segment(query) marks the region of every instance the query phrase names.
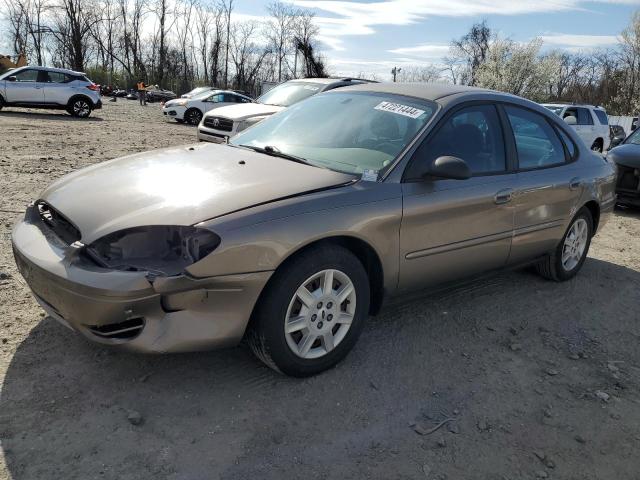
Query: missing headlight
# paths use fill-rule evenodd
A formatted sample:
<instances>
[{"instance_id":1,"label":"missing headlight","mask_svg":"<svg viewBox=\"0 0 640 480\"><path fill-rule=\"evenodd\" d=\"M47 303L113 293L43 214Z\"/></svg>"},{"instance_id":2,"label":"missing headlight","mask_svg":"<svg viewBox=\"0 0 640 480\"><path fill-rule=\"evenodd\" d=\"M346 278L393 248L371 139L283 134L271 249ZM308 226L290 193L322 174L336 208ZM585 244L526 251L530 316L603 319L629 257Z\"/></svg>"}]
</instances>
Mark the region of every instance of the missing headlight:
<instances>
[{"instance_id":1,"label":"missing headlight","mask_svg":"<svg viewBox=\"0 0 640 480\"><path fill-rule=\"evenodd\" d=\"M86 247L85 252L97 264L102 267L116 270L131 271L145 271L156 275L167 276L177 275L183 272L186 267L202 259L214 250L220 244L220 238L214 233L204 229L184 226L147 226L133 228L113 233L106 236Z\"/></svg>"}]
</instances>

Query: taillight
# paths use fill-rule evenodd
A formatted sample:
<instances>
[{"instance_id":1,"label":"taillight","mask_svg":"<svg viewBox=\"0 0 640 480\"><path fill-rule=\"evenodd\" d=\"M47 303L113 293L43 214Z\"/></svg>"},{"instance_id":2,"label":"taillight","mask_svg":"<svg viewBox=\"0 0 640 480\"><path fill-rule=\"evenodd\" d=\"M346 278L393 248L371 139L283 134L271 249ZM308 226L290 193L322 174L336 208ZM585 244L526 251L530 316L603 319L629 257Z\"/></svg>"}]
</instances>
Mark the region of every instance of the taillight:
<instances>
[{"instance_id":1,"label":"taillight","mask_svg":"<svg viewBox=\"0 0 640 480\"><path fill-rule=\"evenodd\" d=\"M93 91L99 91L100 87L101 86L92 83L85 88L87 88Z\"/></svg>"}]
</instances>

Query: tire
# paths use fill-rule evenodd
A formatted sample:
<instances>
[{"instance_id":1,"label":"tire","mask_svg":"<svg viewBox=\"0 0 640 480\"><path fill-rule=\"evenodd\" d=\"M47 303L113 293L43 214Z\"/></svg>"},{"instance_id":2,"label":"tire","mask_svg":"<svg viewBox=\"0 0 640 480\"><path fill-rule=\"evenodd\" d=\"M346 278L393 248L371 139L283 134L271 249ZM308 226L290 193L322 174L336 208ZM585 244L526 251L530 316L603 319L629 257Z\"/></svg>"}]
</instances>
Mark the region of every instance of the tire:
<instances>
[{"instance_id":1,"label":"tire","mask_svg":"<svg viewBox=\"0 0 640 480\"><path fill-rule=\"evenodd\" d=\"M591 150L595 152L602 153L603 151L603 142L601 139L596 139L591 147Z\"/></svg>"},{"instance_id":2,"label":"tire","mask_svg":"<svg viewBox=\"0 0 640 480\"><path fill-rule=\"evenodd\" d=\"M73 116L79 118L88 118L93 110L93 105L91 101L85 98L80 97L80 98L71 99L67 108L68 113Z\"/></svg>"},{"instance_id":3,"label":"tire","mask_svg":"<svg viewBox=\"0 0 640 480\"><path fill-rule=\"evenodd\" d=\"M547 279L559 282L568 280L574 277L581 269L586 259L593 234L593 220L590 211L586 208L582 208L575 216L572 220L562 239L554 251L537 265L537 270L540 275ZM576 247L576 256L578 253L580 257L572 256L572 261L563 262L563 254L568 249L573 248L568 245L567 239L573 237L577 232L573 229L577 227L580 232L582 228L586 229L583 247L581 242Z\"/></svg>"},{"instance_id":4,"label":"tire","mask_svg":"<svg viewBox=\"0 0 640 480\"><path fill-rule=\"evenodd\" d=\"M4 100L2 96L0 96L0 109L1 111L4 106Z\"/></svg>"},{"instance_id":5,"label":"tire","mask_svg":"<svg viewBox=\"0 0 640 480\"><path fill-rule=\"evenodd\" d=\"M177 119L176 117L175 121L180 124L183 124L185 121L182 119Z\"/></svg>"},{"instance_id":6,"label":"tire","mask_svg":"<svg viewBox=\"0 0 640 480\"><path fill-rule=\"evenodd\" d=\"M184 121L189 124L197 126L202 119L203 115L199 109L195 108L190 108L185 112L184 117Z\"/></svg>"},{"instance_id":7,"label":"tire","mask_svg":"<svg viewBox=\"0 0 640 480\"><path fill-rule=\"evenodd\" d=\"M346 356L356 342L368 316L370 299L369 279L361 262L348 250L339 246L325 245L310 248L295 257L275 273L257 305L247 335L248 343L255 355L268 366L279 372L296 377L304 377L317 374L335 365ZM298 295L304 287L308 306L306 308ZM346 299L339 304L342 289L350 283L352 288L345 291ZM330 289L322 290L326 278L333 279ZM298 322L289 322L291 332L285 332L285 324L292 318L297 318Z\"/></svg>"}]
</instances>

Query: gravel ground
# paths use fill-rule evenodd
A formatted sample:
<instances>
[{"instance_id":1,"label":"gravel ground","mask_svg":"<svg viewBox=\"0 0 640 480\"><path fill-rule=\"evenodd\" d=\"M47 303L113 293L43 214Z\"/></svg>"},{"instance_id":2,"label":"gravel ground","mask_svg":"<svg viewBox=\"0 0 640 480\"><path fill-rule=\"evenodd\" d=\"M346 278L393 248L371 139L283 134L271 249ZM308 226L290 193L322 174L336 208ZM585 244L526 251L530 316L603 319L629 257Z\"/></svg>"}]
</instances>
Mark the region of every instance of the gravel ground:
<instances>
[{"instance_id":1,"label":"gravel ground","mask_svg":"<svg viewBox=\"0 0 640 480\"><path fill-rule=\"evenodd\" d=\"M589 258L578 278L563 284L550 283L527 271L509 272L441 293L417 297L370 320L354 351L336 368L312 379L296 380L280 376L258 363L244 347L217 352L166 356L143 356L119 352L91 344L44 315L16 270L11 254L10 229L23 207L55 178L84 166L137 151L195 141L194 128L162 122L158 105L143 107L125 100L107 104L88 121L75 120L64 113L4 109L0 114L0 461L0 479L281 479L285 478L334 479L382 478L387 479L640 479L640 213L619 211L594 240Z\"/></svg>"}]
</instances>

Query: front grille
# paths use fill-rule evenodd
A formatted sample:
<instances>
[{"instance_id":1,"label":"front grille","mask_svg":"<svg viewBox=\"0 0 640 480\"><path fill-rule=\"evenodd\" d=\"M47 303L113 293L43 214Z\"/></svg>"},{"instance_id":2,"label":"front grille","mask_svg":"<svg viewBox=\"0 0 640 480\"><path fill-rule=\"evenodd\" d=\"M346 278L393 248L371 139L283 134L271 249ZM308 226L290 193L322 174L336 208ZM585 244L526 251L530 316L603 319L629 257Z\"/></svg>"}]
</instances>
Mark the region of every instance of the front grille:
<instances>
[{"instance_id":1,"label":"front grille","mask_svg":"<svg viewBox=\"0 0 640 480\"><path fill-rule=\"evenodd\" d=\"M113 339L131 339L137 336L141 332L144 327L144 318L133 318L123 322L98 326L88 326L89 330L94 334L102 338Z\"/></svg>"},{"instance_id":2,"label":"front grille","mask_svg":"<svg viewBox=\"0 0 640 480\"><path fill-rule=\"evenodd\" d=\"M217 130L231 132L233 128L233 121L227 118L221 117L207 117L204 121L204 126Z\"/></svg>"},{"instance_id":3,"label":"front grille","mask_svg":"<svg viewBox=\"0 0 640 480\"><path fill-rule=\"evenodd\" d=\"M39 216L47 227L60 239L65 243L69 245L80 240L81 234L78 228L56 210L44 201L39 201L36 205Z\"/></svg>"},{"instance_id":4,"label":"front grille","mask_svg":"<svg viewBox=\"0 0 640 480\"><path fill-rule=\"evenodd\" d=\"M640 174L639 169L630 168L626 166L618 165L618 172L617 185L616 189L620 191L625 191L633 193L640 193L639 185L640 179Z\"/></svg>"}]
</instances>

